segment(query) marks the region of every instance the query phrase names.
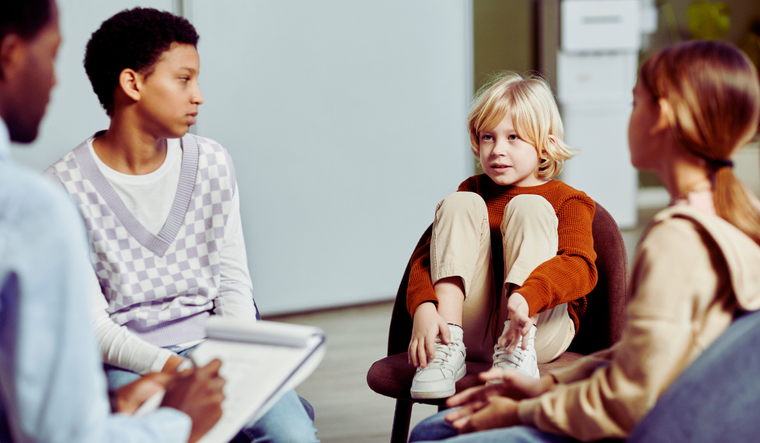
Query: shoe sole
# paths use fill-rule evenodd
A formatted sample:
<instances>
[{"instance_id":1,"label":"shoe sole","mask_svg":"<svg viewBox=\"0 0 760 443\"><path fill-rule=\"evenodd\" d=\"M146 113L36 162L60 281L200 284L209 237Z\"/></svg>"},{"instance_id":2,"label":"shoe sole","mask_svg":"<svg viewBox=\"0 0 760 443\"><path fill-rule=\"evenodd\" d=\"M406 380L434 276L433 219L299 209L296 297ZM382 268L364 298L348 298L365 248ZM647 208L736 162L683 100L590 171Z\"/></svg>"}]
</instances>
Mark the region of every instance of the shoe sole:
<instances>
[{"instance_id":1,"label":"shoe sole","mask_svg":"<svg viewBox=\"0 0 760 443\"><path fill-rule=\"evenodd\" d=\"M453 387L444 391L437 390L437 391L418 390L414 390L410 389L410 394L413 399L431 399L448 398L456 393L456 386L455 388L456 381L458 381L466 375L466 365L463 365L457 373L455 377L455 382Z\"/></svg>"}]
</instances>

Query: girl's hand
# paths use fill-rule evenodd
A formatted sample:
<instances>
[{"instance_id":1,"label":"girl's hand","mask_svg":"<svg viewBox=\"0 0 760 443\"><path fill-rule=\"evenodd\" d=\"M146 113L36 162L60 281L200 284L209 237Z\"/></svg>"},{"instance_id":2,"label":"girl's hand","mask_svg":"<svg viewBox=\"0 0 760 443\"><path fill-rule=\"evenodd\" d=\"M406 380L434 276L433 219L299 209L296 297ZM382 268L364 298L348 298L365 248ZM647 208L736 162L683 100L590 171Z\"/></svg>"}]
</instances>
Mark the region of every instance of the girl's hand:
<instances>
[{"instance_id":1,"label":"girl's hand","mask_svg":"<svg viewBox=\"0 0 760 443\"><path fill-rule=\"evenodd\" d=\"M516 349L519 337L523 337L527 336L534 323L529 316L529 308L527 302L521 294L514 292L509 297L507 304L509 315L510 323L509 327L499 339L498 344L502 347L509 345L507 351L510 355ZM524 351L527 347L527 340L522 340L521 346Z\"/></svg>"},{"instance_id":2,"label":"girl's hand","mask_svg":"<svg viewBox=\"0 0 760 443\"><path fill-rule=\"evenodd\" d=\"M447 414L444 418L448 421L461 433L467 433L516 425L521 424L518 413L518 403L514 400L496 395L495 395L469 403Z\"/></svg>"},{"instance_id":3,"label":"girl's hand","mask_svg":"<svg viewBox=\"0 0 760 443\"><path fill-rule=\"evenodd\" d=\"M446 402L447 407L464 407L471 405L487 403L489 398L496 396L509 398L517 400L536 397L549 390L554 383L554 379L549 375L543 376L537 380L513 370L504 370L500 368L494 368L482 373L478 377L485 382L500 379L501 383L474 386L450 397Z\"/></svg>"},{"instance_id":4,"label":"girl's hand","mask_svg":"<svg viewBox=\"0 0 760 443\"><path fill-rule=\"evenodd\" d=\"M495 380L499 380L501 382L488 385L486 387L494 387L496 391L499 395L518 400L537 397L545 392L549 391L555 383L554 378L550 375L543 375L539 379L535 379L515 370L506 370L497 367L493 367L487 371L479 374L479 379L484 382ZM462 401L457 394L449 400L453 403L449 406L456 406L455 401L460 405Z\"/></svg>"},{"instance_id":5,"label":"girl's hand","mask_svg":"<svg viewBox=\"0 0 760 443\"><path fill-rule=\"evenodd\" d=\"M448 325L438 313L435 305L431 302L425 302L418 307L413 318L413 326L410 344L408 350L409 362L415 366L425 368L428 362L434 358L435 354L435 338L440 333L442 341L446 344L450 344L450 333Z\"/></svg>"}]
</instances>

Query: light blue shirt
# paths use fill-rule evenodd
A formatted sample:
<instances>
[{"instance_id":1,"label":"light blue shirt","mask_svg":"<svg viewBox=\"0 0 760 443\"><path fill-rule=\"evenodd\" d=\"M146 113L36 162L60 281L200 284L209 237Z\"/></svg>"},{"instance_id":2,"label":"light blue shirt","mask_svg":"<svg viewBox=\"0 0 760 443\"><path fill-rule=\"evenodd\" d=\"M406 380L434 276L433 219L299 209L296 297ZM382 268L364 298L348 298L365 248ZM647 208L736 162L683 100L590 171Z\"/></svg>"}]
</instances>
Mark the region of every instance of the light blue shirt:
<instances>
[{"instance_id":1,"label":"light blue shirt","mask_svg":"<svg viewBox=\"0 0 760 443\"><path fill-rule=\"evenodd\" d=\"M192 422L186 414L170 408L162 408L141 418L110 413L104 374L89 319L86 274L89 261L84 230L80 216L71 202L60 190L36 173L11 160L9 136L5 123L0 118L0 443L55 442L101 443L112 442L187 442Z\"/></svg>"}]
</instances>

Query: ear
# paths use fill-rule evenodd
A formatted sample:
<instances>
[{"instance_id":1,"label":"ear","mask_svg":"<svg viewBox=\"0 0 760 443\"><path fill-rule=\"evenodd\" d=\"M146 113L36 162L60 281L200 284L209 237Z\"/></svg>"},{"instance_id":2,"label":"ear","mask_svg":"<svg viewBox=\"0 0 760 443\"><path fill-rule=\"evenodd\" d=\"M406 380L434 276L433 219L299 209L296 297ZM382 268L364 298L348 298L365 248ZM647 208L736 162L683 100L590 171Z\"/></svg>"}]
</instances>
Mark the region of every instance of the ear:
<instances>
[{"instance_id":1,"label":"ear","mask_svg":"<svg viewBox=\"0 0 760 443\"><path fill-rule=\"evenodd\" d=\"M558 143L556 136L549 134L548 137L548 142L551 144L557 145ZM548 154L546 150L542 150L539 156L541 160L545 161L547 158Z\"/></svg>"},{"instance_id":2,"label":"ear","mask_svg":"<svg viewBox=\"0 0 760 443\"><path fill-rule=\"evenodd\" d=\"M119 87L124 93L126 95L136 102L140 100L142 82L142 76L134 70L128 68L123 70L122 70L119 76Z\"/></svg>"},{"instance_id":3,"label":"ear","mask_svg":"<svg viewBox=\"0 0 760 443\"><path fill-rule=\"evenodd\" d=\"M13 76L16 68L21 65L24 57L25 42L16 34L11 33L7 35L0 40L0 79L6 79L9 75Z\"/></svg>"},{"instance_id":4,"label":"ear","mask_svg":"<svg viewBox=\"0 0 760 443\"><path fill-rule=\"evenodd\" d=\"M659 114L656 122L652 129L652 134L663 130L669 130L673 115L673 109L668 100L664 98L659 98L657 102L658 110Z\"/></svg>"}]
</instances>

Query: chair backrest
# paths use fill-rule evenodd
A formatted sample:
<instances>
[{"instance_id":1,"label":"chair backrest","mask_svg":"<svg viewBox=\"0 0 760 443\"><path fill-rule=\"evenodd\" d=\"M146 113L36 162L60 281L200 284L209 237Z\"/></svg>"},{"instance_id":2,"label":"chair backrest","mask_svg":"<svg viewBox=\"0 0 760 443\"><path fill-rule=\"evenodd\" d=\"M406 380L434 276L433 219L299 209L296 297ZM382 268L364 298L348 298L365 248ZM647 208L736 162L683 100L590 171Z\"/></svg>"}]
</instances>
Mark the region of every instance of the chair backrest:
<instances>
[{"instance_id":1,"label":"chair backrest","mask_svg":"<svg viewBox=\"0 0 760 443\"><path fill-rule=\"evenodd\" d=\"M579 330L568 351L587 354L609 347L620 339L624 323L627 288L628 263L624 241L616 223L607 210L597 203L592 224L592 234L594 241L594 248L597 254L596 265L598 273L598 281L594 289L587 295L588 307L580 322ZM411 263L409 263L399 286L393 309L389 331L388 348L388 356L406 351L411 337L412 321L406 307L406 295ZM422 236L415 249L423 245L432 234L432 224Z\"/></svg>"},{"instance_id":2,"label":"chair backrest","mask_svg":"<svg viewBox=\"0 0 760 443\"><path fill-rule=\"evenodd\" d=\"M568 351L587 354L610 347L619 340L622 334L625 318L625 308L627 303L628 261L624 241L615 220L600 204L596 203L595 214L592 224L592 234L594 241L594 247L597 257L595 262L598 274L597 286L587 295L588 308L580 321L579 329Z\"/></svg>"}]
</instances>

